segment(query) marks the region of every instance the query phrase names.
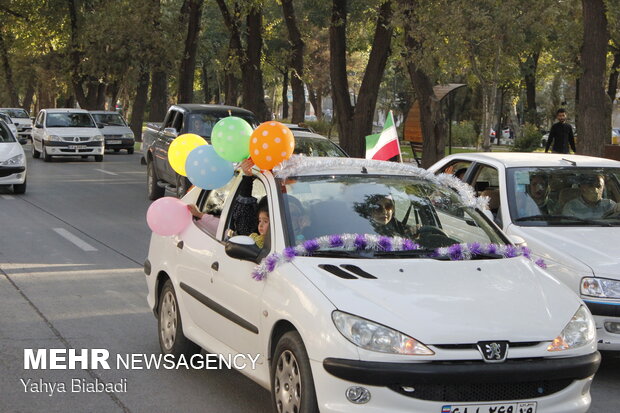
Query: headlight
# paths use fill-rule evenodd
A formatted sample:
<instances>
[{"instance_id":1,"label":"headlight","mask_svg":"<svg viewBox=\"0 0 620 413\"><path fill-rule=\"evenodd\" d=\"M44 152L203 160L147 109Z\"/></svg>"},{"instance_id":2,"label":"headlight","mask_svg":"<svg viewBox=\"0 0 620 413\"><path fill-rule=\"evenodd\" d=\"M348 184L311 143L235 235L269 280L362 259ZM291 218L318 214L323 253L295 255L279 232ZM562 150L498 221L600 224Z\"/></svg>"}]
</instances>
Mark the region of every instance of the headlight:
<instances>
[{"instance_id":1,"label":"headlight","mask_svg":"<svg viewBox=\"0 0 620 413\"><path fill-rule=\"evenodd\" d=\"M15 156L14 156L0 163L0 165L7 166L18 166L23 165L24 161L24 155L20 154Z\"/></svg>"},{"instance_id":2,"label":"headlight","mask_svg":"<svg viewBox=\"0 0 620 413\"><path fill-rule=\"evenodd\" d=\"M616 298L620 299L620 281L616 280L597 278L587 277L582 279L581 286L581 295L603 298Z\"/></svg>"},{"instance_id":3,"label":"headlight","mask_svg":"<svg viewBox=\"0 0 620 413\"><path fill-rule=\"evenodd\" d=\"M414 355L432 355L435 353L423 344L414 339L399 332L384 326L362 318L338 311L333 311L332 316L333 322L340 333L344 335L347 339L357 346L368 350L386 353Z\"/></svg>"},{"instance_id":4,"label":"headlight","mask_svg":"<svg viewBox=\"0 0 620 413\"><path fill-rule=\"evenodd\" d=\"M126 133L122 135L122 138L125 139L134 139L134 134L132 133Z\"/></svg>"},{"instance_id":5,"label":"headlight","mask_svg":"<svg viewBox=\"0 0 620 413\"><path fill-rule=\"evenodd\" d=\"M52 141L62 141L62 140L59 136L55 135L48 135L47 138L47 140Z\"/></svg>"},{"instance_id":6,"label":"headlight","mask_svg":"<svg viewBox=\"0 0 620 413\"><path fill-rule=\"evenodd\" d=\"M102 135L96 135L91 138L95 141L102 141L104 140L104 136Z\"/></svg>"},{"instance_id":7,"label":"headlight","mask_svg":"<svg viewBox=\"0 0 620 413\"><path fill-rule=\"evenodd\" d=\"M594 340L596 327L592 316L585 306L582 305L575 314L559 336L554 339L552 343L548 346L547 351L561 351L580 347L588 344Z\"/></svg>"}]
</instances>

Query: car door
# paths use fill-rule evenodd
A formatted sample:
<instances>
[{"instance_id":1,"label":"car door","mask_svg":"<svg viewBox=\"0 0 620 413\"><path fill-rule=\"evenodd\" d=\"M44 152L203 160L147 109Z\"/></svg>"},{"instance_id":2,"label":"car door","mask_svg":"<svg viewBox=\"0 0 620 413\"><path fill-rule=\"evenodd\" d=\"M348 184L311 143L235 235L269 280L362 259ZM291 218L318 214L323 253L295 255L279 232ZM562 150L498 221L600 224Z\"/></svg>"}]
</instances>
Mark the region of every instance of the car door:
<instances>
[{"instance_id":1,"label":"car door","mask_svg":"<svg viewBox=\"0 0 620 413\"><path fill-rule=\"evenodd\" d=\"M44 112L40 111L35 121L35 126L33 129L32 133L33 145L36 150L40 152L42 148L42 140L44 132L44 127L43 129L44 121Z\"/></svg>"},{"instance_id":2,"label":"car door","mask_svg":"<svg viewBox=\"0 0 620 413\"><path fill-rule=\"evenodd\" d=\"M497 168L495 166L480 162L476 162L471 166L466 175L468 183L473 187L477 196L485 196L489 198L488 208L492 212L495 223L501 228L505 227L503 226L507 212L504 171Z\"/></svg>"},{"instance_id":3,"label":"car door","mask_svg":"<svg viewBox=\"0 0 620 413\"><path fill-rule=\"evenodd\" d=\"M196 224L192 225L182 233L180 239L178 267L177 272L183 297L191 319L212 344L211 351L246 353L256 354L259 345L258 336L261 320L261 297L264 283L259 283L252 279L251 273L257 263L230 258L225 251L225 242L227 230L230 225L229 212L233 203L240 178L236 178L231 187L222 191L228 193L225 205L216 236L210 235ZM253 191L253 196L265 191L265 184L255 179L254 184L262 185L262 190ZM212 200L206 199L207 205Z\"/></svg>"},{"instance_id":4,"label":"car door","mask_svg":"<svg viewBox=\"0 0 620 413\"><path fill-rule=\"evenodd\" d=\"M176 137L176 135L170 135L170 133L165 131L167 128L171 128L178 111L171 109L168 112L163 124L161 128L158 132L156 138L153 143L151 148L156 171L159 179L165 179L168 174L167 170L170 169L168 158L168 150L170 138Z\"/></svg>"},{"instance_id":5,"label":"car door","mask_svg":"<svg viewBox=\"0 0 620 413\"><path fill-rule=\"evenodd\" d=\"M162 151L164 151L166 155L166 161L164 164L164 172L166 181L170 183L175 184L177 175L168 160L168 156L169 148L172 143L177 137L182 129L184 116L184 113L180 111L177 111L172 124L172 128L178 132L176 134L164 133L162 136Z\"/></svg>"}]
</instances>

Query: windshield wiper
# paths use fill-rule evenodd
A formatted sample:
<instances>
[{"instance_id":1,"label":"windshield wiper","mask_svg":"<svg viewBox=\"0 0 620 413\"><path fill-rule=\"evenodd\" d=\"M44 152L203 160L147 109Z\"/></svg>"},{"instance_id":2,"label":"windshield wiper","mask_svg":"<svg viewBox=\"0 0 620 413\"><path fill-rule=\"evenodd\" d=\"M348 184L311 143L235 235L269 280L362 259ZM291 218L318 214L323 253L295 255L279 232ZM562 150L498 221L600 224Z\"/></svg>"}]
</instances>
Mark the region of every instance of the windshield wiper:
<instances>
[{"instance_id":1,"label":"windshield wiper","mask_svg":"<svg viewBox=\"0 0 620 413\"><path fill-rule=\"evenodd\" d=\"M374 253L374 257L406 257L435 258L430 256L434 253L434 250L428 249L418 249L414 250L410 250L388 251L378 251Z\"/></svg>"},{"instance_id":2,"label":"windshield wiper","mask_svg":"<svg viewBox=\"0 0 620 413\"><path fill-rule=\"evenodd\" d=\"M372 258L372 255L367 253L363 251L337 250L319 250L312 252L311 257L326 257L330 258L332 257L339 258L337 257L356 258Z\"/></svg>"},{"instance_id":3,"label":"windshield wiper","mask_svg":"<svg viewBox=\"0 0 620 413\"><path fill-rule=\"evenodd\" d=\"M563 222L558 221L564 220L568 220L573 221L577 223L581 223L593 225L608 226L612 226L608 223L590 219L586 219L578 217L573 216L559 215L533 215L515 219L515 222L530 221L553 221L549 224L555 224L553 223L561 224L567 224Z\"/></svg>"}]
</instances>

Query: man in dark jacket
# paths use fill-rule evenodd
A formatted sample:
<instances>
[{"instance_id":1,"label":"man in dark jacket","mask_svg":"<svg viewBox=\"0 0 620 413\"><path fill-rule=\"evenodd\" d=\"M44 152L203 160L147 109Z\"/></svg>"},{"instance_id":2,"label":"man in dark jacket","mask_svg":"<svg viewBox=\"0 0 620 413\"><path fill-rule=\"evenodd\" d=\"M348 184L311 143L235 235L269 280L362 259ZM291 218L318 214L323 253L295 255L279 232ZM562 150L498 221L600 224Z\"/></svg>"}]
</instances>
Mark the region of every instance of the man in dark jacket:
<instances>
[{"instance_id":1,"label":"man in dark jacket","mask_svg":"<svg viewBox=\"0 0 620 413\"><path fill-rule=\"evenodd\" d=\"M561 108L557 111L556 115L558 122L553 125L550 131L546 145L545 152L548 152L549 148L552 147L552 152L557 153L570 154L569 145L573 152L576 152L575 144L572 126L566 123L566 109Z\"/></svg>"}]
</instances>

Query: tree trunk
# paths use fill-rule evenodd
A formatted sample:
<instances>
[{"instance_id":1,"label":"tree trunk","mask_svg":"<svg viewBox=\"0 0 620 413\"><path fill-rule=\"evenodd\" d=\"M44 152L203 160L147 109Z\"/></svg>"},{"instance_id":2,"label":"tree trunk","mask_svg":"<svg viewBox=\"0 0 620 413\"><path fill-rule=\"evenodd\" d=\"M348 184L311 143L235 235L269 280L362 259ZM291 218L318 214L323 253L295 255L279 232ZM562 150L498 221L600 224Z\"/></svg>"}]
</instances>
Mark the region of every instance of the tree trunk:
<instances>
[{"instance_id":1,"label":"tree trunk","mask_svg":"<svg viewBox=\"0 0 620 413\"><path fill-rule=\"evenodd\" d=\"M392 13L390 0L383 3L380 7L370 55L359 92L356 107L352 106L350 98L346 68L346 36L347 0L333 0L330 30L330 71L335 114L337 118L340 144L351 157L365 157L365 136L372 134L372 126L379 86L381 81L390 51L392 29L390 25L390 20Z\"/></svg>"},{"instance_id":2,"label":"tree trunk","mask_svg":"<svg viewBox=\"0 0 620 413\"><path fill-rule=\"evenodd\" d=\"M182 57L179 72L177 102L193 102L193 92L194 76L196 64L196 58L198 41L198 37L200 30L200 22L204 0L186 0L187 7L184 6L188 13L187 34L185 42L184 53Z\"/></svg>"},{"instance_id":3,"label":"tree trunk","mask_svg":"<svg viewBox=\"0 0 620 413\"><path fill-rule=\"evenodd\" d=\"M2 62L2 66L4 70L5 79L5 83L10 100L11 107L19 107L19 101L18 96L14 82L13 77L12 70L9 59L8 52L2 32L0 30L0 53Z\"/></svg>"},{"instance_id":4,"label":"tree trunk","mask_svg":"<svg viewBox=\"0 0 620 413\"><path fill-rule=\"evenodd\" d=\"M209 81L208 77L207 65L206 61L203 61L201 67L201 77L203 93L203 103L208 104L211 100L211 93L209 87Z\"/></svg>"},{"instance_id":5,"label":"tree trunk","mask_svg":"<svg viewBox=\"0 0 620 413\"><path fill-rule=\"evenodd\" d=\"M245 58L242 62L241 66L242 70L242 86L243 106L255 114L260 123L273 118L264 98L265 93L264 91L262 71L261 67L262 47L262 9L259 5L255 5L251 9L247 17L247 46L245 52Z\"/></svg>"},{"instance_id":6,"label":"tree trunk","mask_svg":"<svg viewBox=\"0 0 620 413\"><path fill-rule=\"evenodd\" d=\"M230 13L226 4L225 0L216 0L222 14L226 26L230 34L227 56L227 61L224 69L225 77L224 84L225 104L236 106L239 94L239 81L234 72L234 67L242 62L244 58L240 34L240 25L239 16L241 12L238 4L234 2L234 14Z\"/></svg>"},{"instance_id":7,"label":"tree trunk","mask_svg":"<svg viewBox=\"0 0 620 413\"><path fill-rule=\"evenodd\" d=\"M33 78L28 82L25 93L22 107L25 109L33 116L33 112L31 112L31 108L33 101L34 93L35 89L34 88L34 84L35 80Z\"/></svg>"},{"instance_id":8,"label":"tree trunk","mask_svg":"<svg viewBox=\"0 0 620 413\"><path fill-rule=\"evenodd\" d=\"M150 103L150 108L148 120L156 122L163 122L165 116L167 111L168 99L167 88L168 90L167 74L162 70L155 70L152 75ZM180 103L187 103L185 102L177 102Z\"/></svg>"},{"instance_id":9,"label":"tree trunk","mask_svg":"<svg viewBox=\"0 0 620 413\"><path fill-rule=\"evenodd\" d=\"M605 80L607 45L609 38L604 0L582 0L584 35L581 51L582 75L579 82L579 97L577 125L578 138L577 143L577 149L580 154L602 157L604 150L604 145L609 143L611 132L611 103L604 88Z\"/></svg>"},{"instance_id":10,"label":"tree trunk","mask_svg":"<svg viewBox=\"0 0 620 413\"><path fill-rule=\"evenodd\" d=\"M289 108L288 99L288 70L283 71L282 95L282 119L287 119L288 117ZM292 123L296 123L294 122L292 121Z\"/></svg>"},{"instance_id":11,"label":"tree trunk","mask_svg":"<svg viewBox=\"0 0 620 413\"><path fill-rule=\"evenodd\" d=\"M291 123L299 123L305 121L305 93L303 79L304 64L303 60L304 54L304 43L297 25L293 4L293 0L282 0L283 15L286 23L289 35L289 40L292 46L291 51L291 64L292 70L291 83L293 98L293 110Z\"/></svg>"},{"instance_id":12,"label":"tree trunk","mask_svg":"<svg viewBox=\"0 0 620 413\"><path fill-rule=\"evenodd\" d=\"M137 84L136 94L131 111L132 115L131 116L130 127L137 142L142 142L142 126L144 118L144 114L147 103L149 80L149 71L144 68L139 76ZM163 116L161 120L163 121Z\"/></svg>"},{"instance_id":13,"label":"tree trunk","mask_svg":"<svg viewBox=\"0 0 620 413\"><path fill-rule=\"evenodd\" d=\"M536 74L539 57L539 52L537 51L527 56L526 61L521 63L520 66L521 72L524 79L526 90L526 104L524 116L526 122L540 127L540 120L537 113L536 96Z\"/></svg>"},{"instance_id":14,"label":"tree trunk","mask_svg":"<svg viewBox=\"0 0 620 413\"><path fill-rule=\"evenodd\" d=\"M614 53L614 58L609 77L607 93L612 102L615 100L617 92L618 82L620 67L620 48L615 48Z\"/></svg>"}]
</instances>

